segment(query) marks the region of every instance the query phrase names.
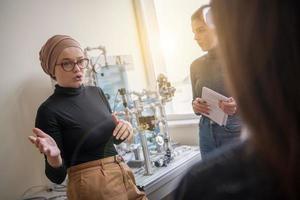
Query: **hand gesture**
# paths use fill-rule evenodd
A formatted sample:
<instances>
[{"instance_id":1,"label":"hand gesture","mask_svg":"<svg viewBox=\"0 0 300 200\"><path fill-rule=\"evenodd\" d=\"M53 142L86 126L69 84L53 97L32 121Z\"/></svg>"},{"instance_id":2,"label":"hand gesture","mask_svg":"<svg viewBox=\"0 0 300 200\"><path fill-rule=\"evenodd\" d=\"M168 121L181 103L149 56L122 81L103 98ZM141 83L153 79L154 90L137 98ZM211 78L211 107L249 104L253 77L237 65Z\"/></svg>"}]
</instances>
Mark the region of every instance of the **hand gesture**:
<instances>
[{"instance_id":1,"label":"hand gesture","mask_svg":"<svg viewBox=\"0 0 300 200\"><path fill-rule=\"evenodd\" d=\"M209 115L210 109L209 104L205 101L202 99L197 97L192 103L193 109L195 113L205 114Z\"/></svg>"},{"instance_id":2,"label":"hand gesture","mask_svg":"<svg viewBox=\"0 0 300 200\"><path fill-rule=\"evenodd\" d=\"M113 114L112 116L113 120L117 126L115 128L113 132L113 136L117 139L125 140L130 141L132 139L133 135L133 129L130 123L126 121L119 119Z\"/></svg>"},{"instance_id":3,"label":"hand gesture","mask_svg":"<svg viewBox=\"0 0 300 200\"><path fill-rule=\"evenodd\" d=\"M29 136L28 138L32 144L33 143L38 148L40 152L46 155L47 159L48 162L51 166L56 167L60 166L62 164L62 160L60 155L60 151L56 143L52 137L45 133L41 130L37 128L35 128L32 130L35 135L36 136Z\"/></svg>"},{"instance_id":4,"label":"hand gesture","mask_svg":"<svg viewBox=\"0 0 300 200\"><path fill-rule=\"evenodd\" d=\"M219 102L219 106L226 114L230 115L234 115L237 111L237 105L235 100L231 97L226 101L221 101Z\"/></svg>"}]
</instances>

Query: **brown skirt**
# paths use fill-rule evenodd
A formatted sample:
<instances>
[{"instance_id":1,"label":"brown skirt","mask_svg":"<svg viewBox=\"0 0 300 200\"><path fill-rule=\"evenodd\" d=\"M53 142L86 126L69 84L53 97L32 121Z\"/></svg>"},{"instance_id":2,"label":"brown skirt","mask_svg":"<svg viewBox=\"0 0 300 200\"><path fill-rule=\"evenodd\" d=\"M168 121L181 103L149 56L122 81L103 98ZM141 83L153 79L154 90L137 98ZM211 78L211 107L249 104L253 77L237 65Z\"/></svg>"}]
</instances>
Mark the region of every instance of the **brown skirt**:
<instances>
[{"instance_id":1,"label":"brown skirt","mask_svg":"<svg viewBox=\"0 0 300 200\"><path fill-rule=\"evenodd\" d=\"M88 162L71 167L68 170L68 178L67 195L69 200L147 200L145 193L140 191L136 186L134 176L130 168L125 164L120 156L113 156L106 158Z\"/></svg>"}]
</instances>

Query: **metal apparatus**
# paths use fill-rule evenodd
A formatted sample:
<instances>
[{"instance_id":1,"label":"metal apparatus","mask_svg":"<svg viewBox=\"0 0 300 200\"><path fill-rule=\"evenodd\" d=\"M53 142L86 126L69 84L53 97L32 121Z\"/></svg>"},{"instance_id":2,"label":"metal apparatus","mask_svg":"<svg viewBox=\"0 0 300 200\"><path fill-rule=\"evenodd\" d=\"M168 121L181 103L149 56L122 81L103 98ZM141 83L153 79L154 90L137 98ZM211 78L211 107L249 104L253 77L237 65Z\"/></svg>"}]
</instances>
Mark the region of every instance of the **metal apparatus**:
<instances>
[{"instance_id":1,"label":"metal apparatus","mask_svg":"<svg viewBox=\"0 0 300 200\"><path fill-rule=\"evenodd\" d=\"M119 117L131 122L136 133L134 145L131 145L130 149L137 152L139 147L142 146L146 175L150 175L153 173L152 166L160 167L165 166L172 160L172 148L170 142L170 137L168 133L167 122L165 110L165 104L173 99L175 90L164 75L160 74L157 79L158 87L158 92L154 91L144 90L140 93L136 92L126 92L125 87L118 90L122 100L123 110L117 111L116 113ZM137 163L141 158L136 155L135 160ZM131 162L134 162L132 159Z\"/></svg>"},{"instance_id":2,"label":"metal apparatus","mask_svg":"<svg viewBox=\"0 0 300 200\"><path fill-rule=\"evenodd\" d=\"M84 49L84 53L87 58L89 58L90 62L90 67L87 71L86 69L85 78L85 84L87 85L91 85L95 86L97 85L96 81L97 79L96 74L99 73L102 66L107 66L106 54L106 50L105 47L100 45L101 46L95 47L87 47ZM91 57L90 54L92 52L99 52L96 57ZM101 61L103 62L100 62Z\"/></svg>"},{"instance_id":3,"label":"metal apparatus","mask_svg":"<svg viewBox=\"0 0 300 200\"><path fill-rule=\"evenodd\" d=\"M126 143L117 146L118 151L126 158L126 154L133 153L134 158L128 158L128 164L134 166L144 166L146 175L151 175L153 172L153 166L159 167L166 166L173 158L172 151L172 147L168 130L165 108L166 103L172 100L175 90L171 85L166 76L160 74L157 79L157 91L144 90L140 92L132 91L127 91L128 86L124 63L120 62L121 57L117 56L116 62L112 65L108 64L105 47L101 46L95 48L87 47L85 50L86 55L91 59L91 66L87 71L87 85L95 85L102 88L110 104L112 109L116 114L120 118L130 122L134 129L134 138L132 144ZM99 51L98 56L94 57L89 56L89 51Z\"/></svg>"}]
</instances>

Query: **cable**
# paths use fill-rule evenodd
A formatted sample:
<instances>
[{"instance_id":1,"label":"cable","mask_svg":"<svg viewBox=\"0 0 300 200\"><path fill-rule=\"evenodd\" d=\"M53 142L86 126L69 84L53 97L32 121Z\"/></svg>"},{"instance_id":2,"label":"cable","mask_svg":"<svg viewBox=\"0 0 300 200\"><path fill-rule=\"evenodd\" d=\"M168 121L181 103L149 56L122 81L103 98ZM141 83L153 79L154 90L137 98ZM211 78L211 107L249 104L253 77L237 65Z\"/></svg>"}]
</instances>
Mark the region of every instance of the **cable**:
<instances>
[{"instance_id":1,"label":"cable","mask_svg":"<svg viewBox=\"0 0 300 200\"><path fill-rule=\"evenodd\" d=\"M66 185L61 185L55 184L53 187L52 191L59 192L65 192L67 188L66 189Z\"/></svg>"},{"instance_id":2,"label":"cable","mask_svg":"<svg viewBox=\"0 0 300 200\"><path fill-rule=\"evenodd\" d=\"M67 199L67 196L65 195L56 195L58 196L51 197L46 200L54 200L58 198L65 197L64 199Z\"/></svg>"},{"instance_id":3,"label":"cable","mask_svg":"<svg viewBox=\"0 0 300 200\"><path fill-rule=\"evenodd\" d=\"M37 196L39 197L33 197L22 199L23 200L47 200L47 198L42 196Z\"/></svg>"},{"instance_id":4,"label":"cable","mask_svg":"<svg viewBox=\"0 0 300 200\"><path fill-rule=\"evenodd\" d=\"M114 114L116 107L116 103L117 97L119 93L119 91L117 91L117 92L114 99L113 112Z\"/></svg>"},{"instance_id":5,"label":"cable","mask_svg":"<svg viewBox=\"0 0 300 200\"><path fill-rule=\"evenodd\" d=\"M44 185L36 185L38 186L33 186L29 188L24 192L23 193L21 196L21 199L23 199L25 195L27 195L32 189L37 188L44 188L41 190L47 190L48 188L48 186Z\"/></svg>"}]
</instances>

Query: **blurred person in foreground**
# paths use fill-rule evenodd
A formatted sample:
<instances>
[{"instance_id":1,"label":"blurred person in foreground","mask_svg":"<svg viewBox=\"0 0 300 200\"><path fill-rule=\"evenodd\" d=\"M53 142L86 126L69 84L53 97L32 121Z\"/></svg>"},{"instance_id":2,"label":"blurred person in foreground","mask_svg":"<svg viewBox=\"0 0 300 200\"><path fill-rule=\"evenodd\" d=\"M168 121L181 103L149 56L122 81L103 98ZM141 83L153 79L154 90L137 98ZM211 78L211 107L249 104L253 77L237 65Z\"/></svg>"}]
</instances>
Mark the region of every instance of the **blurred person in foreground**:
<instances>
[{"instance_id":1,"label":"blurred person in foreground","mask_svg":"<svg viewBox=\"0 0 300 200\"><path fill-rule=\"evenodd\" d=\"M214 23L216 27L220 48L220 53L228 74L228 83L239 106L239 110L247 127L248 137L239 143L224 147L222 150L214 152L208 159L193 166L184 177L178 186L175 199L218 199L222 200L229 199L273 199L300 199L300 105L298 101L300 96L300 86L299 82L300 68L299 64L300 46L299 35L300 19L298 15L298 7L291 1L274 0L270 1L264 0L213 0L211 4Z\"/></svg>"}]
</instances>

